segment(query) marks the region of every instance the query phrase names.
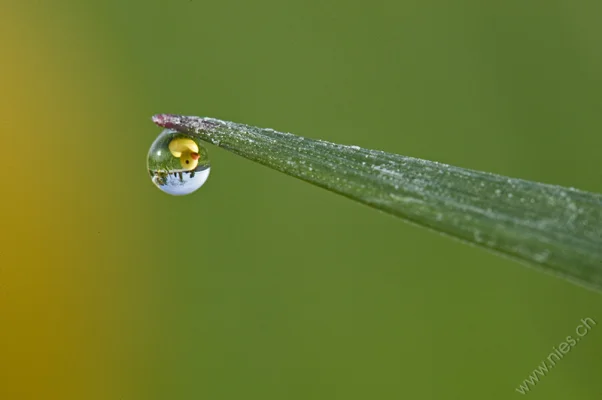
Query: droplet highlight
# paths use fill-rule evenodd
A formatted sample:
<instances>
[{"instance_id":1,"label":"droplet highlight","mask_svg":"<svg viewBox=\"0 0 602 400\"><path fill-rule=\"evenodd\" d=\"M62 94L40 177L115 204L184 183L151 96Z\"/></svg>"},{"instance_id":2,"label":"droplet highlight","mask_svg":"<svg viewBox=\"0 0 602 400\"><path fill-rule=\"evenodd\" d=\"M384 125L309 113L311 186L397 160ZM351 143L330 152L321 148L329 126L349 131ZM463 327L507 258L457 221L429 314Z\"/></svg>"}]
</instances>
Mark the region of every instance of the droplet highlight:
<instances>
[{"instance_id":1,"label":"droplet highlight","mask_svg":"<svg viewBox=\"0 0 602 400\"><path fill-rule=\"evenodd\" d=\"M152 181L160 190L171 195L186 195L194 192L204 185L209 175L210 167L208 153L200 140L170 129L166 129L155 139L150 148L147 159L147 167Z\"/></svg>"}]
</instances>

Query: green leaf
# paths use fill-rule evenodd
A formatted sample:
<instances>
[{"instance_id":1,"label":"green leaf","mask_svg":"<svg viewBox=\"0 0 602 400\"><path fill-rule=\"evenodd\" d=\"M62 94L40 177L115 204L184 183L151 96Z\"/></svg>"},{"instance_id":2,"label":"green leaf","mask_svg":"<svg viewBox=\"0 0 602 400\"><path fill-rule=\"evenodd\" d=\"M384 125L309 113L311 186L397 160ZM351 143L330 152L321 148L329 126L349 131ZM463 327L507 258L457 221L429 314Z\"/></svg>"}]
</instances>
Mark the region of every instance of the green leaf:
<instances>
[{"instance_id":1,"label":"green leaf","mask_svg":"<svg viewBox=\"0 0 602 400\"><path fill-rule=\"evenodd\" d=\"M417 224L524 262L539 269L593 289L602 291L602 195L563 187L517 179L379 151L309 139L287 133L209 118L161 114L153 117L155 124L194 136L251 160Z\"/></svg>"}]
</instances>

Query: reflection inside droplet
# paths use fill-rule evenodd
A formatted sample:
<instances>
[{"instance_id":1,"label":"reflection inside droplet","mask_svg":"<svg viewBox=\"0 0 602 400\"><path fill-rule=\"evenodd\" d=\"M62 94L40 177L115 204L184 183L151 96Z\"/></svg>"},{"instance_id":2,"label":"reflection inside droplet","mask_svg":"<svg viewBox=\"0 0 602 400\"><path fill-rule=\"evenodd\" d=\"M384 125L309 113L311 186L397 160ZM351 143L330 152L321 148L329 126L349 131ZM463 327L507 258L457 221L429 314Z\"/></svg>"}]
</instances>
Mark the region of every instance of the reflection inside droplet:
<instances>
[{"instance_id":1,"label":"reflection inside droplet","mask_svg":"<svg viewBox=\"0 0 602 400\"><path fill-rule=\"evenodd\" d=\"M185 195L191 193L202 187L209 175L210 165L207 150L199 140L173 130L165 129L156 139L151 146L147 159L147 167L153 183L161 190L172 195Z\"/></svg>"}]
</instances>

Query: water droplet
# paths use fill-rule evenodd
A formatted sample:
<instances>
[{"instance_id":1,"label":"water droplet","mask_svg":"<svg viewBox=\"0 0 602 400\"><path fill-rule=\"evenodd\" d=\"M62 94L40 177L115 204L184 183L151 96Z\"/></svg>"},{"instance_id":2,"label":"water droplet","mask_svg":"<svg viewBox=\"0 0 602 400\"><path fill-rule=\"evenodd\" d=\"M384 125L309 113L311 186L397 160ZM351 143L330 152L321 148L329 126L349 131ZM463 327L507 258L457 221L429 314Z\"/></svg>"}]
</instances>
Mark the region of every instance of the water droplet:
<instances>
[{"instance_id":1,"label":"water droplet","mask_svg":"<svg viewBox=\"0 0 602 400\"><path fill-rule=\"evenodd\" d=\"M166 129L157 137L151 146L147 159L147 167L153 183L164 192L173 195L184 195L192 193L201 187L207 180L210 170L210 165L207 150L198 139L186 135L170 129Z\"/></svg>"}]
</instances>

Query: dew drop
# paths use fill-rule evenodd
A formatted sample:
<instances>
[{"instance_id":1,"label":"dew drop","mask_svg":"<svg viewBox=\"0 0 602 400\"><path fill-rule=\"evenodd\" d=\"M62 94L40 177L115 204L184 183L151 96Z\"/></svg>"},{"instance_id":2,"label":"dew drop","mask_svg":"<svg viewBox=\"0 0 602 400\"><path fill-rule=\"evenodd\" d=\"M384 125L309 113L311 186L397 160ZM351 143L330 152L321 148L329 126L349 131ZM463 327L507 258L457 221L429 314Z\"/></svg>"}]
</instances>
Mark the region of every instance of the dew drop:
<instances>
[{"instance_id":1,"label":"dew drop","mask_svg":"<svg viewBox=\"0 0 602 400\"><path fill-rule=\"evenodd\" d=\"M210 165L207 150L198 139L189 136L167 128L156 138L150 148L147 159L147 166L152 182L163 192L173 195L187 195L199 189L207 180L210 170Z\"/></svg>"}]
</instances>

